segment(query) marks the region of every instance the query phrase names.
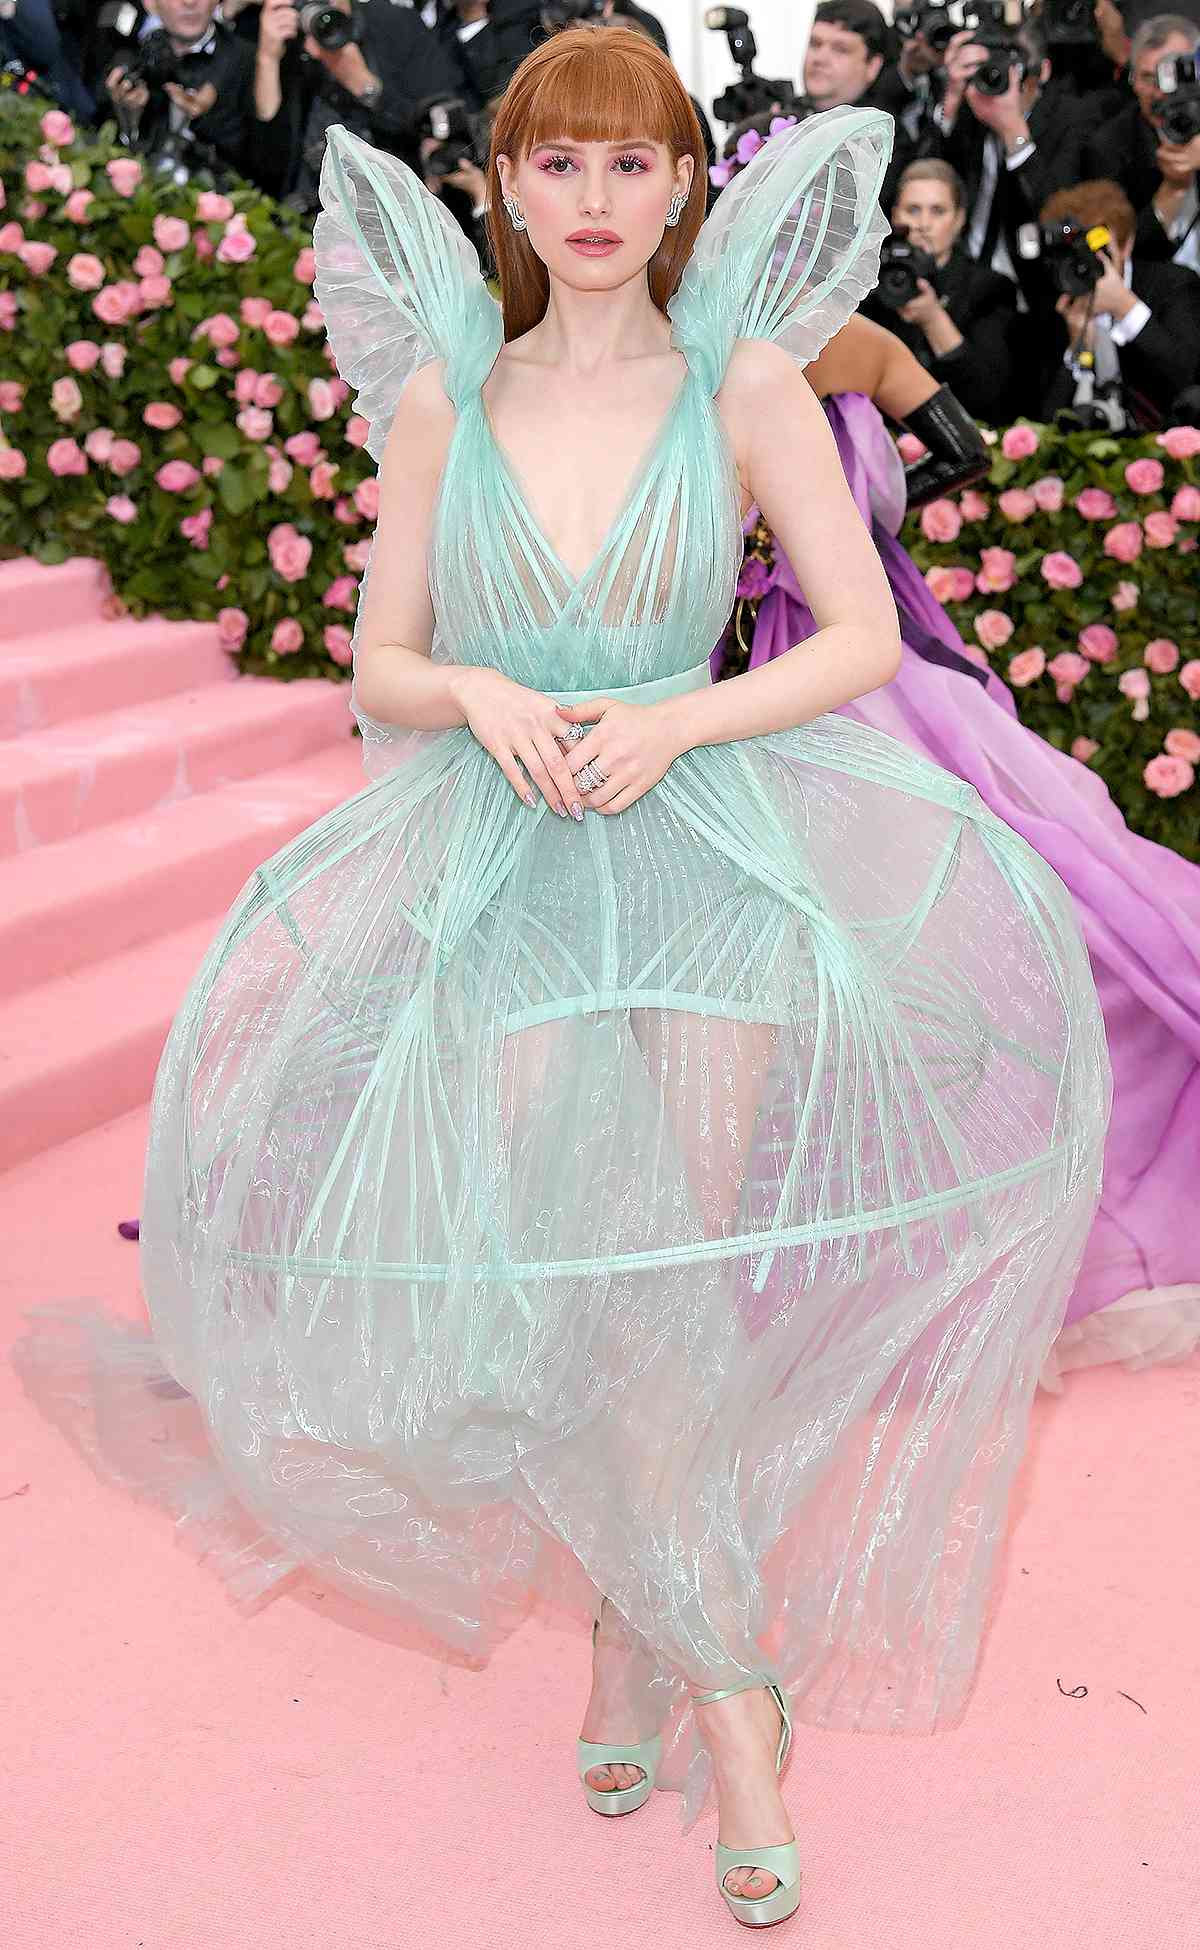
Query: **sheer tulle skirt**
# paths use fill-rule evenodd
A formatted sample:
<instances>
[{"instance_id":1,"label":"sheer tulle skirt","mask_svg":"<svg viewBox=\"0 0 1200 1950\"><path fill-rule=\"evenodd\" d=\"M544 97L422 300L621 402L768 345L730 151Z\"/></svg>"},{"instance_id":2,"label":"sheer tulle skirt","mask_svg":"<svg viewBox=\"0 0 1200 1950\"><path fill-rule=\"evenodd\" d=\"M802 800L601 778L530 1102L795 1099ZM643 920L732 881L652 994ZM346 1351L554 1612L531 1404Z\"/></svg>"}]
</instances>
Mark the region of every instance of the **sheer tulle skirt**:
<instances>
[{"instance_id":1,"label":"sheer tulle skirt","mask_svg":"<svg viewBox=\"0 0 1200 1950\"><path fill-rule=\"evenodd\" d=\"M870 1731L929 1731L960 1718L976 1664L994 1555L1039 1373L1061 1322L1098 1197L1110 1080L1096 993L1068 895L1054 873L963 784L864 728L831 717L797 730L687 754L627 813L575 822L523 807L470 733L411 734L399 765L265 863L243 888L175 1020L156 1080L142 1222L142 1272L154 1339L71 1308L45 1310L15 1354L27 1387L102 1470L164 1504L242 1604L259 1600L300 1567L482 1659L540 1601L586 1613L605 1592L655 1656L637 1708L645 1730L669 1720L660 1785L681 1791L685 1827L707 1804L712 1772L685 1694L760 1670L787 1685L798 1720Z\"/></svg>"}]
</instances>

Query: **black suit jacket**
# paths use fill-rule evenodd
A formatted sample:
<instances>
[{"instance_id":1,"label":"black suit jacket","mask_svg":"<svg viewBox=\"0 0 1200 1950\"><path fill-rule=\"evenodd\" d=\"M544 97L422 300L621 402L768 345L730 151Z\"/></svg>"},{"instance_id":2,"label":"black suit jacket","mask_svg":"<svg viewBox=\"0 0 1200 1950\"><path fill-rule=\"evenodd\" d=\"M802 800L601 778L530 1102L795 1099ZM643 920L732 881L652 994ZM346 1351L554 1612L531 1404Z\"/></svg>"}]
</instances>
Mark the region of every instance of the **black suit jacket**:
<instances>
[{"instance_id":1,"label":"black suit jacket","mask_svg":"<svg viewBox=\"0 0 1200 1950\"><path fill-rule=\"evenodd\" d=\"M1125 191L1137 214L1135 255L1143 259L1169 260L1179 243L1170 239L1153 208L1153 199L1163 180L1155 158L1162 137L1143 115L1135 99L1107 124L1095 129L1085 143L1084 162L1088 176L1112 179Z\"/></svg>"},{"instance_id":2,"label":"black suit jacket","mask_svg":"<svg viewBox=\"0 0 1200 1950\"><path fill-rule=\"evenodd\" d=\"M1151 317L1136 338L1117 352L1125 397L1142 425L1161 425L1169 414L1173 400L1184 388L1200 381L1200 278L1184 267L1167 262L1140 260L1134 255L1131 289L1150 306ZM1056 315L1042 321L1046 350L1041 418L1049 418L1060 407L1071 405L1076 381L1062 362L1068 341L1065 323Z\"/></svg>"},{"instance_id":3,"label":"black suit jacket","mask_svg":"<svg viewBox=\"0 0 1200 1950\"><path fill-rule=\"evenodd\" d=\"M1021 254L1019 236L1022 226L1037 223L1043 202L1055 191L1082 180L1082 154L1087 122L1076 99L1051 84L1034 102L1027 118L1034 149L1026 162L1011 170L1000 156L995 193L980 262L989 265L998 235L1002 234L1031 310L1044 308L1048 298L1045 273L1038 260L1026 260ZM964 103L948 136L940 136L935 151L955 167L965 183L968 212L974 210L982 186L985 144L989 134Z\"/></svg>"},{"instance_id":4,"label":"black suit jacket","mask_svg":"<svg viewBox=\"0 0 1200 1950\"><path fill-rule=\"evenodd\" d=\"M211 81L218 94L212 110L191 122L189 131L195 142L213 150L221 163L255 181L260 181L255 165L253 85L255 58L246 41L216 23L214 49L211 55L189 54L182 61L183 85L198 86ZM136 55L136 44L109 37L102 51L100 84L97 93L97 121L118 116L104 85L104 76L115 67L125 67ZM154 89L137 127L140 147L155 147L169 129L171 102L162 89Z\"/></svg>"},{"instance_id":5,"label":"black suit jacket","mask_svg":"<svg viewBox=\"0 0 1200 1950\"><path fill-rule=\"evenodd\" d=\"M973 416L993 426L1018 411L1022 403L1014 400L1015 362L1016 289L1012 281L973 261L962 249L955 248L937 276L936 287L943 304L964 339L962 345L949 354L933 354L921 326L905 321L871 295L862 307L863 313L900 337L918 359L940 382L949 385L965 409Z\"/></svg>"}]
</instances>

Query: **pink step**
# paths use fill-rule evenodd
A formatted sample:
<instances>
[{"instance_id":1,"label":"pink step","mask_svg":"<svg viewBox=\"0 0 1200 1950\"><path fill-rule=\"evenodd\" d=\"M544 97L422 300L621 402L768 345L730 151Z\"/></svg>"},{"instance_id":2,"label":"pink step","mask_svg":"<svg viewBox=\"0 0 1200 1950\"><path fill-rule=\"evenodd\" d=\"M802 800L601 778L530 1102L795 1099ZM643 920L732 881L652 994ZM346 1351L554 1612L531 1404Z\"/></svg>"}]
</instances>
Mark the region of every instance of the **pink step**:
<instances>
[{"instance_id":1,"label":"pink step","mask_svg":"<svg viewBox=\"0 0 1200 1950\"><path fill-rule=\"evenodd\" d=\"M200 689L182 690L155 701L73 718L0 745L0 858L66 839L75 834L300 758L349 732L348 689L318 678L286 683L268 678L235 676Z\"/></svg>"},{"instance_id":2,"label":"pink step","mask_svg":"<svg viewBox=\"0 0 1200 1950\"><path fill-rule=\"evenodd\" d=\"M360 742L348 736L313 757L118 821L92 831L0 861L0 995L15 995L189 924L229 904L252 871L307 825L363 787Z\"/></svg>"},{"instance_id":3,"label":"pink step","mask_svg":"<svg viewBox=\"0 0 1200 1950\"><path fill-rule=\"evenodd\" d=\"M74 718L108 712L235 677L237 668L220 645L215 623L168 623L159 618L108 622L93 618L66 626L44 627L14 643L5 618L5 643L0 649L0 739L9 739Z\"/></svg>"},{"instance_id":4,"label":"pink step","mask_svg":"<svg viewBox=\"0 0 1200 1950\"><path fill-rule=\"evenodd\" d=\"M0 563L0 636L5 640L26 632L42 631L99 619L102 604L112 591L106 567L97 559L81 557L56 566L46 566L27 556Z\"/></svg>"},{"instance_id":5,"label":"pink step","mask_svg":"<svg viewBox=\"0 0 1200 1950\"><path fill-rule=\"evenodd\" d=\"M0 1012L0 1171L147 1102L170 1022L225 917L223 912L39 986L9 1001Z\"/></svg>"}]
</instances>

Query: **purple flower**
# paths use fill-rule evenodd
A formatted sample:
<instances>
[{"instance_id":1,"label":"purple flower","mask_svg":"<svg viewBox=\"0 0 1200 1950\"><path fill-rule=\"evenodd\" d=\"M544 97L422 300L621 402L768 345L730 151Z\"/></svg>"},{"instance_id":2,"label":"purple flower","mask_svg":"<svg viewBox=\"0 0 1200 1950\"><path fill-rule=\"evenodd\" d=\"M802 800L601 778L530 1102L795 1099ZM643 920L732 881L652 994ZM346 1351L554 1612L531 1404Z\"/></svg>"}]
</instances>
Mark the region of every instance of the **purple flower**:
<instances>
[{"instance_id":1,"label":"purple flower","mask_svg":"<svg viewBox=\"0 0 1200 1950\"><path fill-rule=\"evenodd\" d=\"M751 556L745 560L737 582L737 596L753 600L761 599L774 584L776 577L774 567L770 568L757 557Z\"/></svg>"}]
</instances>

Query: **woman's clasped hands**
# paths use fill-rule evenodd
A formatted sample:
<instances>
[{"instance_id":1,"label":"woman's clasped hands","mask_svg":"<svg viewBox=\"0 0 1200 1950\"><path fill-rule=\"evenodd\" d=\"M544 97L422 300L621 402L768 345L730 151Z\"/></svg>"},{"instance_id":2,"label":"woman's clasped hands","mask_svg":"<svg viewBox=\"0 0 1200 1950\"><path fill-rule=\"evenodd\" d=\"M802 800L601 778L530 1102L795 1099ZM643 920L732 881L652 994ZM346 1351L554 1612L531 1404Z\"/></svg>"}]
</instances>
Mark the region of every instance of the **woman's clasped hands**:
<instances>
[{"instance_id":1,"label":"woman's clasped hands","mask_svg":"<svg viewBox=\"0 0 1200 1950\"><path fill-rule=\"evenodd\" d=\"M521 767L556 812L582 819L585 807L604 814L623 811L661 779L683 748L661 703L635 704L596 695L577 705L565 705L492 669L471 671L458 692L471 733L488 750L518 795L530 806L537 804ZM603 782L590 787L577 785L575 776L593 763ZM571 723L590 727L577 743L567 744L563 734Z\"/></svg>"}]
</instances>

